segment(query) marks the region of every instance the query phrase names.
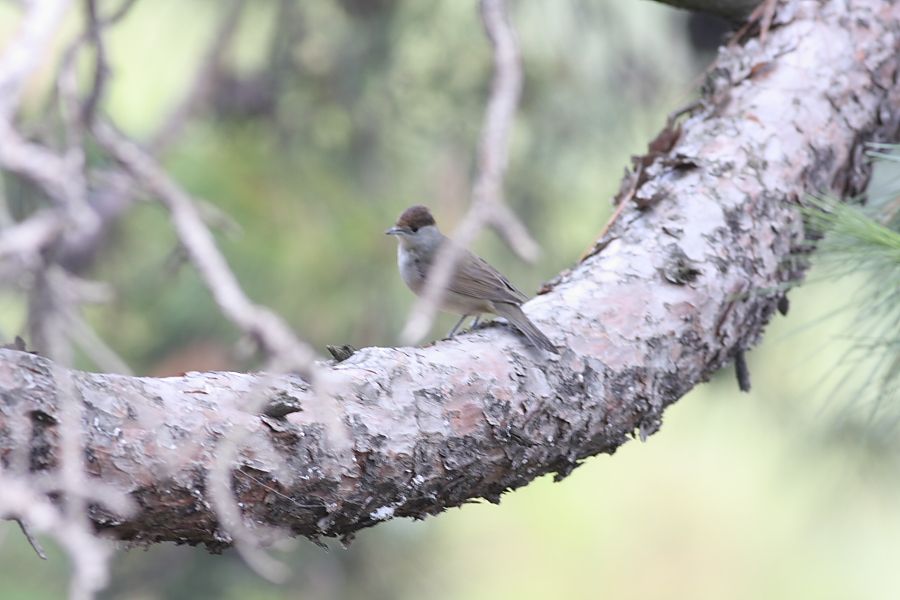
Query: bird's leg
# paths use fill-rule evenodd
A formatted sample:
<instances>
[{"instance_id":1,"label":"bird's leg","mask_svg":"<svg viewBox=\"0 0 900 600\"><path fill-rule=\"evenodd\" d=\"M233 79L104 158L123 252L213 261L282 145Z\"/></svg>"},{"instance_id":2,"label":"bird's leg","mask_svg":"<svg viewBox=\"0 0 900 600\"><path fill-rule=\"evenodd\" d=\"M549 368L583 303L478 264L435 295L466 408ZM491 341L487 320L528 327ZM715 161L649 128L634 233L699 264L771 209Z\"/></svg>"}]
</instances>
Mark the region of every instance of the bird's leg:
<instances>
[{"instance_id":1,"label":"bird's leg","mask_svg":"<svg viewBox=\"0 0 900 600\"><path fill-rule=\"evenodd\" d=\"M480 321L480 313L476 314L475 318L471 326L470 325L470 330L474 330L478 325Z\"/></svg>"},{"instance_id":2,"label":"bird's leg","mask_svg":"<svg viewBox=\"0 0 900 600\"><path fill-rule=\"evenodd\" d=\"M448 338L452 337L463 323L465 319L470 315L464 314L454 326L450 331L447 336Z\"/></svg>"}]
</instances>

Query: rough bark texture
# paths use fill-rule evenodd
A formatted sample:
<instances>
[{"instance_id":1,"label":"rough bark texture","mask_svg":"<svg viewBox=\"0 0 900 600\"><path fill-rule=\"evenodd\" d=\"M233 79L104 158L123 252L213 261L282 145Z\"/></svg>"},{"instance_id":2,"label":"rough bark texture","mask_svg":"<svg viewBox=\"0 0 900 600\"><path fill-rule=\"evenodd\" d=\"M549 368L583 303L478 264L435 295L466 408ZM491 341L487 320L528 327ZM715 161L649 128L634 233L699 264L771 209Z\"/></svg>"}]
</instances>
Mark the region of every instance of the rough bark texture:
<instances>
[{"instance_id":1,"label":"rough bark texture","mask_svg":"<svg viewBox=\"0 0 900 600\"><path fill-rule=\"evenodd\" d=\"M564 477L585 457L615 450L637 431L642 437L659 429L664 408L758 340L780 297L779 286L803 275L795 254L805 237L797 205L808 192L861 190L867 179L862 142L895 138L900 97L900 4L885 0L798 2L779 12L764 48L755 41L723 52L708 77L701 103L680 127L663 134L646 160L634 197L611 230L588 257L547 286L545 293L525 305L529 316L563 349L559 357L535 354L506 326L497 324L422 348L368 348L327 369L326 383L338 402L317 398L301 378L232 373L195 373L161 380L74 372L75 390L83 401L88 472L127 491L137 502L139 511L126 520L94 510L96 525L113 537L148 542L168 540L216 545L230 542L211 507L205 479L224 434L246 427L232 484L248 522L274 524L304 535L344 535L394 516L422 517L480 496L495 502L503 492L551 471ZM33 471L52 468L56 450L58 370L43 358L9 350L0 351L0 458L8 462L26 434L14 431L16 420L26 415L33 428L27 441ZM242 410L254 396L274 405L300 404L301 410L277 417L259 416ZM333 409L339 411L341 425L326 426Z\"/></svg>"}]
</instances>

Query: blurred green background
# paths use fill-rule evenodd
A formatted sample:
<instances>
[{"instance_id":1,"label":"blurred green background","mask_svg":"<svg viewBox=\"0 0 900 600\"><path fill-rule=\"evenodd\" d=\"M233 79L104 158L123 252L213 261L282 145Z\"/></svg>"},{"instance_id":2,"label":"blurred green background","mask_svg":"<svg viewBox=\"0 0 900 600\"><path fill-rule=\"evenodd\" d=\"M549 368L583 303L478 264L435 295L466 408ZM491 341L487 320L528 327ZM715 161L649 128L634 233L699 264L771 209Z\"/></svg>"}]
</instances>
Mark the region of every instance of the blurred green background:
<instances>
[{"instance_id":1,"label":"blurred green background","mask_svg":"<svg viewBox=\"0 0 900 600\"><path fill-rule=\"evenodd\" d=\"M900 514L893 437L881 445L843 430L834 416L847 391L837 391L855 312L843 309L855 280L835 282L814 271L812 285L792 292L790 317L776 319L750 358L753 392L740 395L730 370L692 392L668 411L662 431L644 443L629 443L613 457L596 457L558 485L545 478L504 497L501 505L472 504L421 523L394 521L360 533L348 550L335 543L326 551L303 539L281 557L295 573L288 585L274 586L253 575L235 555L211 556L201 550L164 546L118 553L106 598L344 599L743 598L900 598ZM450 231L467 208L474 153L490 74L490 56L473 1L322 0L315 2L247 2L216 87L163 154L165 165L188 190L226 212L240 227L221 229L218 240L249 296L283 314L301 336L321 350L325 344L394 345L413 298L396 274L394 241L381 233L409 203L428 203ZM538 265L523 265L489 232L476 247L524 290L531 290L579 257L607 220L623 168L659 130L667 112L689 101L710 57L690 46L687 15L647 2L521 0L513 3L527 77L514 135L506 196L545 249ZM107 342L140 374L166 375L191 370L251 368L254 363L237 350L238 335L218 311L190 266L179 263L173 233L159 205L144 201L119 224L86 276L113 284L115 301L88 309L87 316ZM113 70L104 108L127 132L147 141L190 86L227 3L213 0L142 0L108 38ZM49 562L38 561L13 524L1 524L0 593L2 600L63 597L68 563L54 547ZM18 333L24 320L23 298L6 292L0 298L0 331ZM31 119L39 119L57 56L26 99ZM0 41L16 29L17 9L0 3ZM59 42L62 48L80 26L74 14ZM437 337L453 322L448 316L434 326Z\"/></svg>"}]
</instances>

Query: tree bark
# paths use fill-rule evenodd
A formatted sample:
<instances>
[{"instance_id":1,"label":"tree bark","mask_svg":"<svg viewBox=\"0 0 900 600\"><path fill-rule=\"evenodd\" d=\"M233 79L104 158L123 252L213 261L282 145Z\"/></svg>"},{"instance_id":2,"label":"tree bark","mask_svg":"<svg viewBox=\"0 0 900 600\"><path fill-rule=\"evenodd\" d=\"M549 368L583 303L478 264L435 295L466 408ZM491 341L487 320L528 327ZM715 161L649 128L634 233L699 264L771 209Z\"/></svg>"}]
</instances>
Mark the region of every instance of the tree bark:
<instances>
[{"instance_id":1,"label":"tree bark","mask_svg":"<svg viewBox=\"0 0 900 600\"><path fill-rule=\"evenodd\" d=\"M214 372L159 379L70 372L76 397L82 401L86 466L90 474L129 493L139 508L126 519L93 507L92 517L98 529L115 538L145 542L170 541L217 546L232 541L211 506L206 478L228 433L243 431L231 483L248 525L275 525L303 535L345 535L394 516L424 517L478 497L497 502L502 494L550 471L563 478L585 457L614 450L637 433L641 438L659 429L664 409L758 340L786 287L802 278L806 240L799 208L806 193L850 194L863 190L868 178L863 142L895 139L900 115L900 4L887 0L793 2L780 11L764 47L755 40L723 51L708 75L700 102L681 125L664 130L625 187L635 185L621 216L585 258L551 282L526 307L527 314L561 347L560 357L535 353L511 328L499 323L421 348L367 348L325 369L323 384L334 398L318 397L300 377ZM7 468L26 444L32 471L49 471L57 462L61 370L40 356L4 349L0 353L0 457ZM267 400L269 417L242 410L256 398ZM28 434L16 423L25 417L31 426Z\"/></svg>"}]
</instances>

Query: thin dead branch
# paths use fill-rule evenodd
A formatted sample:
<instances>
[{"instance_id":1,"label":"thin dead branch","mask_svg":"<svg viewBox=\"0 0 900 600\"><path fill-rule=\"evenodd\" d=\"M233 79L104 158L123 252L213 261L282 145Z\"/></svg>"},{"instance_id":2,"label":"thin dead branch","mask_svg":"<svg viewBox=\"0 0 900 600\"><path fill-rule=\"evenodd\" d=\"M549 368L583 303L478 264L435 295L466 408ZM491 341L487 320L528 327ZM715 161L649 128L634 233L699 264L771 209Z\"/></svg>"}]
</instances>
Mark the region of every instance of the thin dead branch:
<instances>
[{"instance_id":1,"label":"thin dead branch","mask_svg":"<svg viewBox=\"0 0 900 600\"><path fill-rule=\"evenodd\" d=\"M445 245L436 258L424 292L414 305L400 338L407 343L417 343L426 335L434 320L440 298L446 289L462 250L470 246L480 231L487 225L493 226L515 252L525 260L533 262L538 257L540 249L525 227L503 201L503 179L508 163L508 150L512 127L522 88L522 66L514 30L511 24L505 0L480 0L480 12L484 28L493 50L493 80L483 122L478 155L478 170L473 186L470 208L453 234L456 244Z\"/></svg>"},{"instance_id":2,"label":"thin dead branch","mask_svg":"<svg viewBox=\"0 0 900 600\"><path fill-rule=\"evenodd\" d=\"M309 373L316 355L309 346L299 340L284 321L272 311L254 303L247 297L217 246L212 234L204 223L196 203L156 162L150 155L106 122L96 121L94 128L96 138L103 148L123 166L141 186L159 199L169 212L180 243L224 315L237 325L239 329L259 343L264 352L282 364Z\"/></svg>"},{"instance_id":3,"label":"thin dead branch","mask_svg":"<svg viewBox=\"0 0 900 600\"><path fill-rule=\"evenodd\" d=\"M27 81L47 54L46 50L70 5L72 0L45 0L28 3L26 12L17 35L10 40L0 58L0 123L8 121L18 106Z\"/></svg>"},{"instance_id":4,"label":"thin dead branch","mask_svg":"<svg viewBox=\"0 0 900 600\"><path fill-rule=\"evenodd\" d=\"M232 543L245 562L258 574L269 581L277 583L285 581L289 573L287 566L272 557L261 548L265 545L269 545L277 539L287 539L289 534L285 531L257 524L251 529L241 512L240 506L232 487L234 465L239 462L239 452L242 442L252 434L248 428L237 426L230 430L217 445L216 458L209 471L207 482L211 501L221 527L232 539ZM256 415L262 411L267 400L264 391L274 378L276 374L268 373L269 380L254 386L247 398L247 411Z\"/></svg>"}]
</instances>

